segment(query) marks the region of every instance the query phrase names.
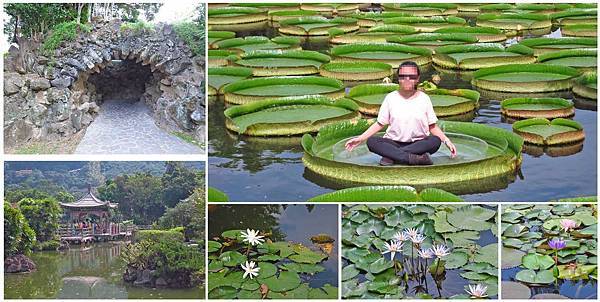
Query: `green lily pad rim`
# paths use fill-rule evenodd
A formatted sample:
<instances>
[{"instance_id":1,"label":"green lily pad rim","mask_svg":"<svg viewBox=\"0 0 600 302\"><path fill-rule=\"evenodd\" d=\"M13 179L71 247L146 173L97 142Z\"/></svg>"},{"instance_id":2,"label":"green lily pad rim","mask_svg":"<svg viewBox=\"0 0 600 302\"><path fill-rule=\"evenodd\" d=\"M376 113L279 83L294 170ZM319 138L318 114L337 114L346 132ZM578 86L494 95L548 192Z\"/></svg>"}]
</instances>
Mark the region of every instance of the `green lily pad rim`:
<instances>
[{"instance_id":1,"label":"green lily pad rim","mask_svg":"<svg viewBox=\"0 0 600 302\"><path fill-rule=\"evenodd\" d=\"M571 25L565 25L561 26L561 29L564 30L569 30L577 32L577 31L596 30L597 30L598 25L596 24L575 24Z\"/></svg>"},{"instance_id":2,"label":"green lily pad rim","mask_svg":"<svg viewBox=\"0 0 600 302\"><path fill-rule=\"evenodd\" d=\"M240 37L222 40L214 43L215 46L221 49L225 49L247 45L262 44L271 42L279 44L290 45L288 46L297 45L301 43L300 39L293 37L283 37L281 36L270 39L264 36L247 36L245 37Z\"/></svg>"},{"instance_id":3,"label":"green lily pad rim","mask_svg":"<svg viewBox=\"0 0 600 302\"><path fill-rule=\"evenodd\" d=\"M462 18L453 16L444 17L440 16L425 17L411 16L409 17L402 17L388 18L384 20L384 24L418 24L422 23L427 24L466 24L466 20Z\"/></svg>"},{"instance_id":4,"label":"green lily pad rim","mask_svg":"<svg viewBox=\"0 0 600 302\"><path fill-rule=\"evenodd\" d=\"M483 68L474 72L473 75L473 79L477 79L486 76L496 74L516 72L533 72L552 73L566 75L573 77L577 76L581 73L577 69L570 67L557 65L545 64L509 64L495 67Z\"/></svg>"},{"instance_id":5,"label":"green lily pad rim","mask_svg":"<svg viewBox=\"0 0 600 302\"><path fill-rule=\"evenodd\" d=\"M597 51L590 49L566 49L568 50L563 50L545 53L538 56L538 62L542 63L549 60L570 57L593 56L597 57Z\"/></svg>"},{"instance_id":6,"label":"green lily pad rim","mask_svg":"<svg viewBox=\"0 0 600 302\"><path fill-rule=\"evenodd\" d=\"M359 67L372 69L373 72L384 71L388 71L392 69L392 67L390 64L379 62L355 62L332 62L321 65L321 69L328 71L335 72L346 72L342 69L355 68Z\"/></svg>"},{"instance_id":7,"label":"green lily pad rim","mask_svg":"<svg viewBox=\"0 0 600 302\"><path fill-rule=\"evenodd\" d=\"M515 122L512 126L513 130L519 130L526 127L534 125L558 125L573 128L576 130L583 130L583 127L577 122L569 119L561 118L556 118L551 121L547 119L543 118L530 118L532 119L527 119Z\"/></svg>"},{"instance_id":8,"label":"green lily pad rim","mask_svg":"<svg viewBox=\"0 0 600 302\"><path fill-rule=\"evenodd\" d=\"M212 50L208 50L208 56L211 57L221 57L236 56L237 58L237 53L233 51L227 50L220 50L210 49Z\"/></svg>"},{"instance_id":9,"label":"green lily pad rim","mask_svg":"<svg viewBox=\"0 0 600 302\"><path fill-rule=\"evenodd\" d=\"M545 21L550 20L548 16L544 14L528 13L503 13L499 14L489 13L485 13L478 16L477 19L478 20L492 21L498 19L513 19L517 20L524 19L538 21Z\"/></svg>"},{"instance_id":10,"label":"green lily pad rim","mask_svg":"<svg viewBox=\"0 0 600 302\"><path fill-rule=\"evenodd\" d=\"M432 51L427 48L396 44L397 43L356 43L352 44L341 45L333 47L330 51L332 55L337 56L341 56L353 53L368 51L388 51L408 53L424 56L428 57L432 55Z\"/></svg>"},{"instance_id":11,"label":"green lily pad rim","mask_svg":"<svg viewBox=\"0 0 600 302\"><path fill-rule=\"evenodd\" d=\"M399 43L401 44L422 41L457 41L467 43L474 43L478 42L478 38L473 35L464 33L419 33L419 34L400 36L393 36L386 38L386 42Z\"/></svg>"},{"instance_id":12,"label":"green lily pad rim","mask_svg":"<svg viewBox=\"0 0 600 302\"><path fill-rule=\"evenodd\" d=\"M289 26L307 24L318 23L335 25L339 25L356 24L358 20L353 18L343 17L336 17L331 19L321 16L302 16L304 17L292 18L280 21L279 24L282 26Z\"/></svg>"},{"instance_id":13,"label":"green lily pad rim","mask_svg":"<svg viewBox=\"0 0 600 302\"><path fill-rule=\"evenodd\" d=\"M499 51L510 52L522 55L527 55L532 56L534 52L531 48L521 45L516 44L506 48L500 43L474 43L476 44L460 45L451 45L441 46L436 48L436 54L448 54L457 53L478 52Z\"/></svg>"},{"instance_id":14,"label":"green lily pad rim","mask_svg":"<svg viewBox=\"0 0 600 302\"><path fill-rule=\"evenodd\" d=\"M409 34L413 34L418 32L418 30L412 26L396 24L385 24L381 25L377 25L372 27L368 29L367 33L390 33Z\"/></svg>"},{"instance_id":15,"label":"green lily pad rim","mask_svg":"<svg viewBox=\"0 0 600 302\"><path fill-rule=\"evenodd\" d=\"M426 8L447 9L455 9L459 6L457 4L447 3L381 3L384 8L398 9L399 8Z\"/></svg>"},{"instance_id":16,"label":"green lily pad rim","mask_svg":"<svg viewBox=\"0 0 600 302\"><path fill-rule=\"evenodd\" d=\"M525 104L548 104L557 105L567 109L574 107L574 103L570 100L562 98L533 98L522 97L518 98L514 98L506 99L501 102L501 108L510 110L512 105Z\"/></svg>"},{"instance_id":17,"label":"green lily pad rim","mask_svg":"<svg viewBox=\"0 0 600 302\"><path fill-rule=\"evenodd\" d=\"M351 88L347 93L347 97L354 98L367 95L380 94L385 93L385 94L389 93L398 89L398 84L392 83L386 84L382 83L380 84L360 84Z\"/></svg>"},{"instance_id":18,"label":"green lily pad rim","mask_svg":"<svg viewBox=\"0 0 600 302\"><path fill-rule=\"evenodd\" d=\"M468 134L484 140L488 143L496 146L505 154L520 156L523 145L523 139L518 135L503 129L475 123L447 121L439 121L438 124L444 131L463 133L464 130ZM307 154L318 157L316 151L324 145L329 145L332 141L336 142L345 138L363 133L374 121L372 120L361 120L356 123L345 121L322 127L315 137L309 134L304 135L301 142L304 150ZM416 169L436 168L436 166L400 166L398 167L389 167L385 170L399 169L399 170L411 168ZM338 164L350 167L354 167L363 166L359 164L335 162ZM489 158L482 158L468 163L474 163L487 160ZM464 162L443 165L443 166L464 165ZM328 161L336 162L331 160Z\"/></svg>"},{"instance_id":19,"label":"green lily pad rim","mask_svg":"<svg viewBox=\"0 0 600 302\"><path fill-rule=\"evenodd\" d=\"M585 73L576 79L577 83L585 85L586 84L590 84L597 83L597 73L595 72L591 72L589 73Z\"/></svg>"},{"instance_id":20,"label":"green lily pad rim","mask_svg":"<svg viewBox=\"0 0 600 302\"><path fill-rule=\"evenodd\" d=\"M224 39L235 38L236 34L235 32L229 31L215 31L209 30L208 33L208 38L222 38Z\"/></svg>"},{"instance_id":21,"label":"green lily pad rim","mask_svg":"<svg viewBox=\"0 0 600 302\"><path fill-rule=\"evenodd\" d=\"M559 38L549 38L541 37L539 38L531 38L522 40L519 44L533 48L538 47L549 46L553 45L574 44L579 44L586 45L592 47L597 47L597 38L573 38L569 37Z\"/></svg>"},{"instance_id":22,"label":"green lily pad rim","mask_svg":"<svg viewBox=\"0 0 600 302\"><path fill-rule=\"evenodd\" d=\"M497 3L493 4L485 4L479 7L481 11L486 10L506 10L513 9L515 6L513 4L505 3Z\"/></svg>"},{"instance_id":23,"label":"green lily pad rim","mask_svg":"<svg viewBox=\"0 0 600 302\"><path fill-rule=\"evenodd\" d=\"M208 69L208 73L209 77L211 76L220 75L233 76L248 77L252 76L252 70L251 68L241 67L209 67Z\"/></svg>"},{"instance_id":24,"label":"green lily pad rim","mask_svg":"<svg viewBox=\"0 0 600 302\"><path fill-rule=\"evenodd\" d=\"M222 7L212 8L208 9L208 16L209 18L214 17L218 17L219 15L234 14L253 14L266 13L266 9L262 9L254 7L245 7L233 6L229 6L227 7Z\"/></svg>"},{"instance_id":25,"label":"green lily pad rim","mask_svg":"<svg viewBox=\"0 0 600 302\"><path fill-rule=\"evenodd\" d=\"M550 15L551 20L552 19L558 19L570 17L589 16L593 17L597 15L597 9L590 9L574 8L567 10L563 11L554 13Z\"/></svg>"},{"instance_id":26,"label":"green lily pad rim","mask_svg":"<svg viewBox=\"0 0 600 302\"><path fill-rule=\"evenodd\" d=\"M313 197L306 201L311 202L351 202L355 201L366 202L401 202L405 201L412 202L461 202L464 200L456 195L440 189L434 188L427 188L418 193L416 189L410 186L363 186L361 187L356 187L343 189Z\"/></svg>"},{"instance_id":27,"label":"green lily pad rim","mask_svg":"<svg viewBox=\"0 0 600 302\"><path fill-rule=\"evenodd\" d=\"M490 27L483 27L479 26L475 27L455 26L451 27L447 27L438 29L433 32L436 33L461 33L484 34L492 34L503 35L504 33L500 30L496 28Z\"/></svg>"},{"instance_id":28,"label":"green lily pad rim","mask_svg":"<svg viewBox=\"0 0 600 302\"><path fill-rule=\"evenodd\" d=\"M292 16L314 16L318 14L318 12L314 11L298 9L299 10L285 10L273 11L269 11L268 15L271 16L279 16L283 17Z\"/></svg>"},{"instance_id":29,"label":"green lily pad rim","mask_svg":"<svg viewBox=\"0 0 600 302\"><path fill-rule=\"evenodd\" d=\"M348 17L354 18L360 20L367 20L380 21L388 18L401 17L405 17L412 16L412 14L403 12L397 12L384 11L380 12L367 12L353 13L348 15Z\"/></svg>"},{"instance_id":30,"label":"green lily pad rim","mask_svg":"<svg viewBox=\"0 0 600 302\"><path fill-rule=\"evenodd\" d=\"M480 94L478 91L467 89L450 89L436 88L438 89L429 90L425 92L429 95L448 95L460 97L465 98L473 102L478 102L480 98Z\"/></svg>"},{"instance_id":31,"label":"green lily pad rim","mask_svg":"<svg viewBox=\"0 0 600 302\"><path fill-rule=\"evenodd\" d=\"M306 50L293 50L271 49L266 50L257 50L246 53L241 56L241 59L271 58L289 58L306 59L318 61L322 63L326 63L330 61L331 57L322 53L316 51Z\"/></svg>"},{"instance_id":32,"label":"green lily pad rim","mask_svg":"<svg viewBox=\"0 0 600 302\"><path fill-rule=\"evenodd\" d=\"M266 3L235 3L235 6L240 7L254 7L259 8L284 7L299 7L299 4L295 3L277 2L268 2Z\"/></svg>"},{"instance_id":33,"label":"green lily pad rim","mask_svg":"<svg viewBox=\"0 0 600 302\"><path fill-rule=\"evenodd\" d=\"M233 106L228 108L224 111L224 115L228 118L232 119L236 117L256 112L275 107L295 105L323 105L343 108L352 111L357 111L359 107L354 101L344 98L333 100L327 97L319 95L308 95L304 96L296 96L262 100L246 104Z\"/></svg>"},{"instance_id":34,"label":"green lily pad rim","mask_svg":"<svg viewBox=\"0 0 600 302\"><path fill-rule=\"evenodd\" d=\"M547 10L556 9L557 7L557 6L551 3L520 3L516 4L515 9L526 10ZM563 6L560 6L557 8L561 8ZM570 4L569 7L571 7Z\"/></svg>"},{"instance_id":35,"label":"green lily pad rim","mask_svg":"<svg viewBox=\"0 0 600 302\"><path fill-rule=\"evenodd\" d=\"M332 87L341 90L345 87L342 81L334 79L317 76L278 76L274 77L256 78L242 80L237 82L231 83L222 88L225 93L235 93L240 90L253 87L275 85L314 84Z\"/></svg>"}]
</instances>

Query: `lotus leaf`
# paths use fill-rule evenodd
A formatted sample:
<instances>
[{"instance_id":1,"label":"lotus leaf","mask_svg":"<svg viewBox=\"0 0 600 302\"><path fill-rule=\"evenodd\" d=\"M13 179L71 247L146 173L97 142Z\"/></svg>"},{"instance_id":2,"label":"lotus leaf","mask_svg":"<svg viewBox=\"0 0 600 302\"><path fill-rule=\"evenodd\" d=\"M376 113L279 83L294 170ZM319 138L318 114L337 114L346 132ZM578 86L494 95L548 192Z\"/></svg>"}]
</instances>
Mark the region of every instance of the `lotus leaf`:
<instances>
[{"instance_id":1,"label":"lotus leaf","mask_svg":"<svg viewBox=\"0 0 600 302\"><path fill-rule=\"evenodd\" d=\"M469 206L464 206L454 211L447 214L447 218L449 223L453 226L459 228L469 230L482 231L490 228L490 224L485 221L495 216L496 212L479 206L467 205Z\"/></svg>"},{"instance_id":2,"label":"lotus leaf","mask_svg":"<svg viewBox=\"0 0 600 302\"><path fill-rule=\"evenodd\" d=\"M532 254L528 254L522 258L522 263L524 267L533 270L545 270L553 266L554 265L554 261L551 256L534 253Z\"/></svg>"},{"instance_id":3,"label":"lotus leaf","mask_svg":"<svg viewBox=\"0 0 600 302\"><path fill-rule=\"evenodd\" d=\"M543 270L538 272L529 269L523 270L518 272L515 277L519 281L531 284L548 284L554 282L555 278L553 274L552 270Z\"/></svg>"}]
</instances>

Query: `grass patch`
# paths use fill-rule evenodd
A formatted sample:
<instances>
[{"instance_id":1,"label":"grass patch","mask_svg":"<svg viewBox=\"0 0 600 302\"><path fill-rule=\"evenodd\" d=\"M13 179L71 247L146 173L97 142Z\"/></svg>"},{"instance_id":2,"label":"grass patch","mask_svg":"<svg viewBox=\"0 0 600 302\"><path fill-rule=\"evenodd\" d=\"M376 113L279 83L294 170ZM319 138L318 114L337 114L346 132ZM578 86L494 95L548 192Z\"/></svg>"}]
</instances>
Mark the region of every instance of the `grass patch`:
<instances>
[{"instance_id":1,"label":"grass patch","mask_svg":"<svg viewBox=\"0 0 600 302\"><path fill-rule=\"evenodd\" d=\"M53 56L54 52L63 42L68 41L73 41L77 36L79 32L89 33L91 30L91 26L84 24L79 24L74 21L71 21L58 24L53 28L51 33L46 39L42 46L42 53L46 56Z\"/></svg>"},{"instance_id":2,"label":"grass patch","mask_svg":"<svg viewBox=\"0 0 600 302\"><path fill-rule=\"evenodd\" d=\"M153 32L154 28L152 24L144 22L145 21L139 21L135 22L126 22L121 24L120 29L121 32L128 31L132 32L136 34L142 33Z\"/></svg>"},{"instance_id":3,"label":"grass patch","mask_svg":"<svg viewBox=\"0 0 600 302\"><path fill-rule=\"evenodd\" d=\"M199 56L204 55L205 49L204 36L204 32L198 23L190 22L183 22L174 24L174 29L179 38L183 40L190 48L195 55Z\"/></svg>"}]
</instances>

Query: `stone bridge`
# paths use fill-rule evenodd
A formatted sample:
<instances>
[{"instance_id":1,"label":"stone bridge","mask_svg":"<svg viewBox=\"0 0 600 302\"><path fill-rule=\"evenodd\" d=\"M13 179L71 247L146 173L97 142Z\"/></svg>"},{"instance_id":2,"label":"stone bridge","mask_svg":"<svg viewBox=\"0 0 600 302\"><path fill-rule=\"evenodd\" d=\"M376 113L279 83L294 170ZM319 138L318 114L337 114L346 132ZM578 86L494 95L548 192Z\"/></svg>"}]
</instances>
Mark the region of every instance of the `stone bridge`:
<instances>
[{"instance_id":1,"label":"stone bridge","mask_svg":"<svg viewBox=\"0 0 600 302\"><path fill-rule=\"evenodd\" d=\"M102 101L109 94L137 95L150 109L158 126L170 132L182 132L192 136L200 142L204 141L205 100L204 95L204 58L193 54L189 48L176 34L172 26L167 24L156 24L153 30L122 30L120 21L96 21L91 24L92 30L88 33L79 33L75 41L65 42L50 56L42 56L39 43L30 41L11 48L5 57L4 92L4 136L5 148L17 147L31 141L45 141L69 138L87 127L97 115ZM124 77L115 76L124 65L129 74Z\"/></svg>"}]
</instances>

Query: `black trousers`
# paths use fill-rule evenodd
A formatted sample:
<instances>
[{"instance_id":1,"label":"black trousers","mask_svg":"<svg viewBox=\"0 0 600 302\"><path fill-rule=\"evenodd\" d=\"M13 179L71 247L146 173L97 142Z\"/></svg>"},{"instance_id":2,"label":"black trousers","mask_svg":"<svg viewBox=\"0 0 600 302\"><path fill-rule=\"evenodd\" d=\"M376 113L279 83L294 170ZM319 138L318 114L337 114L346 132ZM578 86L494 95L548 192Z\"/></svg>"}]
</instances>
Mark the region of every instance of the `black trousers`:
<instances>
[{"instance_id":1,"label":"black trousers","mask_svg":"<svg viewBox=\"0 0 600 302\"><path fill-rule=\"evenodd\" d=\"M441 145L441 139L433 134L424 139L413 142L400 142L390 139L377 136L373 136L368 139L367 142L368 149L372 152L381 156L391 159L396 163L405 164L409 164L409 153L421 155L421 154L428 153L432 154L438 151Z\"/></svg>"}]
</instances>

